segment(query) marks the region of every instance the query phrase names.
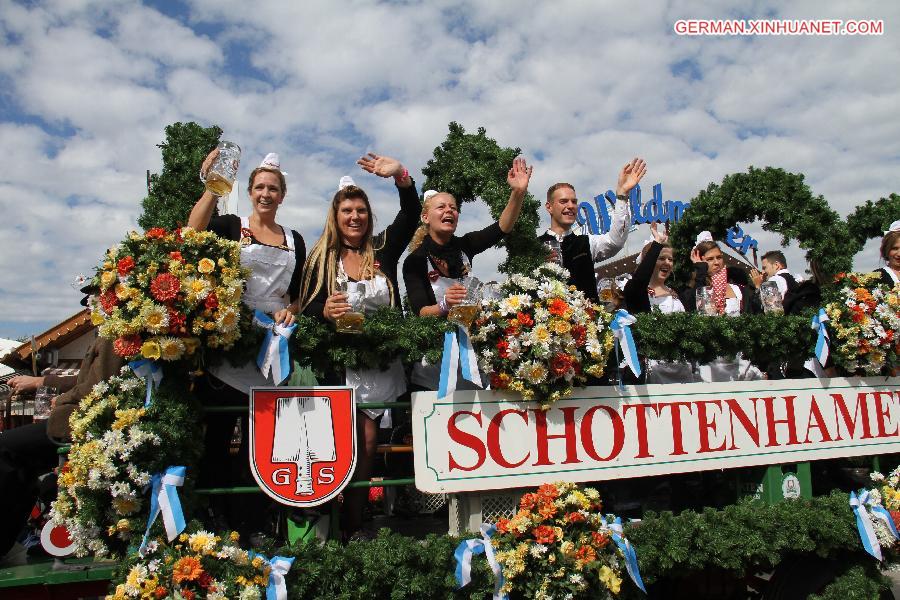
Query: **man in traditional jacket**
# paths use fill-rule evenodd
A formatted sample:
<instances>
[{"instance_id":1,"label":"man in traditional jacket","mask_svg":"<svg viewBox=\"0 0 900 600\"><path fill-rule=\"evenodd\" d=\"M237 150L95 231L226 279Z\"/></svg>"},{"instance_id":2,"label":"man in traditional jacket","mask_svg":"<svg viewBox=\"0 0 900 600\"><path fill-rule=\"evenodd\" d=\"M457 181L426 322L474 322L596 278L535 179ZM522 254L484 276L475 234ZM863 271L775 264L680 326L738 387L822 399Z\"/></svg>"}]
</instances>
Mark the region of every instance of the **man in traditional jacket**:
<instances>
[{"instance_id":1,"label":"man in traditional jacket","mask_svg":"<svg viewBox=\"0 0 900 600\"><path fill-rule=\"evenodd\" d=\"M550 227L539 239L546 243L555 239L560 245L563 265L570 273L569 282L595 302L599 302L595 268L595 263L612 257L623 248L630 228L632 219L629 193L640 181L646 172L646 164L642 159L636 158L624 166L619 174L616 190L616 200L608 233L579 235L571 231L576 219L578 203L574 187L568 183L557 183L548 188L546 208L550 216Z\"/></svg>"}]
</instances>

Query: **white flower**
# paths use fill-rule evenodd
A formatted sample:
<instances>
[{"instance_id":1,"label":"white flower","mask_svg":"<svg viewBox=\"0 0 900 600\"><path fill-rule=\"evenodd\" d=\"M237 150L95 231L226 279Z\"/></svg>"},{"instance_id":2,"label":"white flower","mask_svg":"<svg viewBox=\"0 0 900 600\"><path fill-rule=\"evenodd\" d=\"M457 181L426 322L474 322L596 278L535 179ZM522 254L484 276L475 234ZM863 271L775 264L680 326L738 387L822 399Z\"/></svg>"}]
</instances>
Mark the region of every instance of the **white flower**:
<instances>
[{"instance_id":1,"label":"white flower","mask_svg":"<svg viewBox=\"0 0 900 600\"><path fill-rule=\"evenodd\" d=\"M531 546L530 551L531 556L535 558L539 558L546 553L548 549L546 545L536 543Z\"/></svg>"},{"instance_id":2,"label":"white flower","mask_svg":"<svg viewBox=\"0 0 900 600\"><path fill-rule=\"evenodd\" d=\"M251 587L244 587L240 594L239 600L260 600L261 596L259 590L255 585Z\"/></svg>"}]
</instances>

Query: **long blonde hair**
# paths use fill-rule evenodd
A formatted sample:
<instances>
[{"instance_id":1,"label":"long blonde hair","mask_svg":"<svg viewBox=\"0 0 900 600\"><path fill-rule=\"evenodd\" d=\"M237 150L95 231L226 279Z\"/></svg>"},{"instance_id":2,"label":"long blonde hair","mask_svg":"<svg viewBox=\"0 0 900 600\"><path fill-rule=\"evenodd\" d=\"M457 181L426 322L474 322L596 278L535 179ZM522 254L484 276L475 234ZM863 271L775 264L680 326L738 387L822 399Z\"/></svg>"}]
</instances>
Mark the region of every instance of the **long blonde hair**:
<instances>
[{"instance_id":1,"label":"long blonde hair","mask_svg":"<svg viewBox=\"0 0 900 600\"><path fill-rule=\"evenodd\" d=\"M360 248L362 256L361 280L371 279L378 275L384 275L375 264L375 250L373 243L374 216L366 193L354 184L338 190L333 197L322 234L309 253L305 262L300 295L300 313L304 310L319 293L325 284L327 295L335 293L337 276L342 244L337 221L338 208L342 201L352 199L361 199L365 203L368 213L368 224ZM392 306L394 302L393 286L387 277L390 290Z\"/></svg>"},{"instance_id":2,"label":"long blonde hair","mask_svg":"<svg viewBox=\"0 0 900 600\"><path fill-rule=\"evenodd\" d=\"M428 224L424 222L424 218L429 209L429 206L433 199L439 196L446 195L453 199L457 206L457 212L459 209L459 204L453 196L447 192L437 192L429 196L426 191L422 206L421 216L422 221L417 229L414 233L409 245L410 254L420 247L426 235L430 234L430 229Z\"/></svg>"}]
</instances>

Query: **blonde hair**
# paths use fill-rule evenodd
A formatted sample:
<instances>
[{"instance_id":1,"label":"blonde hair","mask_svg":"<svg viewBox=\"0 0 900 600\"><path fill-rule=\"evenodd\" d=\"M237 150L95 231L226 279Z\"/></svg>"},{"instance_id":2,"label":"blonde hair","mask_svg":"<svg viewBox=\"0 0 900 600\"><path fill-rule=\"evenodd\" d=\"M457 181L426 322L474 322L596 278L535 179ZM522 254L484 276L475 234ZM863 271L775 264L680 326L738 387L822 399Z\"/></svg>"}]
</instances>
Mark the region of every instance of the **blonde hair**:
<instances>
[{"instance_id":1,"label":"blonde hair","mask_svg":"<svg viewBox=\"0 0 900 600\"><path fill-rule=\"evenodd\" d=\"M251 193L255 178L260 172L267 172L275 174L278 178L281 186L282 197L286 196L287 189L286 184L286 180L283 173L280 170L273 167L265 166L261 166L254 169L251 173L249 178L247 190L248 194Z\"/></svg>"},{"instance_id":2,"label":"blonde hair","mask_svg":"<svg viewBox=\"0 0 900 600\"><path fill-rule=\"evenodd\" d=\"M459 205L454 196L447 192L440 192L427 198L423 201L421 214L420 216L423 220L414 233L409 245L409 252L411 253L418 249L424 240L425 236L431 232L428 224L424 222L424 218L428 211L431 203L434 199L440 196L449 196L456 204L458 211Z\"/></svg>"},{"instance_id":3,"label":"blonde hair","mask_svg":"<svg viewBox=\"0 0 900 600\"><path fill-rule=\"evenodd\" d=\"M373 240L374 218L368 198L364 191L356 186L350 185L336 192L331 203L331 207L327 214L323 232L307 256L304 267L299 304L301 312L311 303L325 285L327 295L334 294L342 245L342 240L337 223L338 206L345 200L360 199L365 203L369 215L368 224L361 245L362 262L360 274L361 281L371 279L378 275L385 275L375 264L375 251ZM394 304L394 292L390 279L386 277L391 294L391 303Z\"/></svg>"}]
</instances>

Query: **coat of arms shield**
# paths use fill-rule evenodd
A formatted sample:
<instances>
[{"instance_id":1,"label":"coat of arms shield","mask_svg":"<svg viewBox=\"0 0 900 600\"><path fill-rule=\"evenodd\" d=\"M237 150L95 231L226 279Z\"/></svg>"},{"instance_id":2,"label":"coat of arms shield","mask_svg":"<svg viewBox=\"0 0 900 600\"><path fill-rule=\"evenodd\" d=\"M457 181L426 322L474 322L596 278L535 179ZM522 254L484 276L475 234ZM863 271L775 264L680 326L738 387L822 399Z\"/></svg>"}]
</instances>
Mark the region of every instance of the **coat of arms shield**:
<instances>
[{"instance_id":1,"label":"coat of arms shield","mask_svg":"<svg viewBox=\"0 0 900 600\"><path fill-rule=\"evenodd\" d=\"M306 388L290 387L252 388L250 395L249 459L252 473L263 491L279 503L300 507L309 507L319 505L337 496L350 480L356 465L356 411L352 387L338 387L316 386Z\"/></svg>"}]
</instances>

